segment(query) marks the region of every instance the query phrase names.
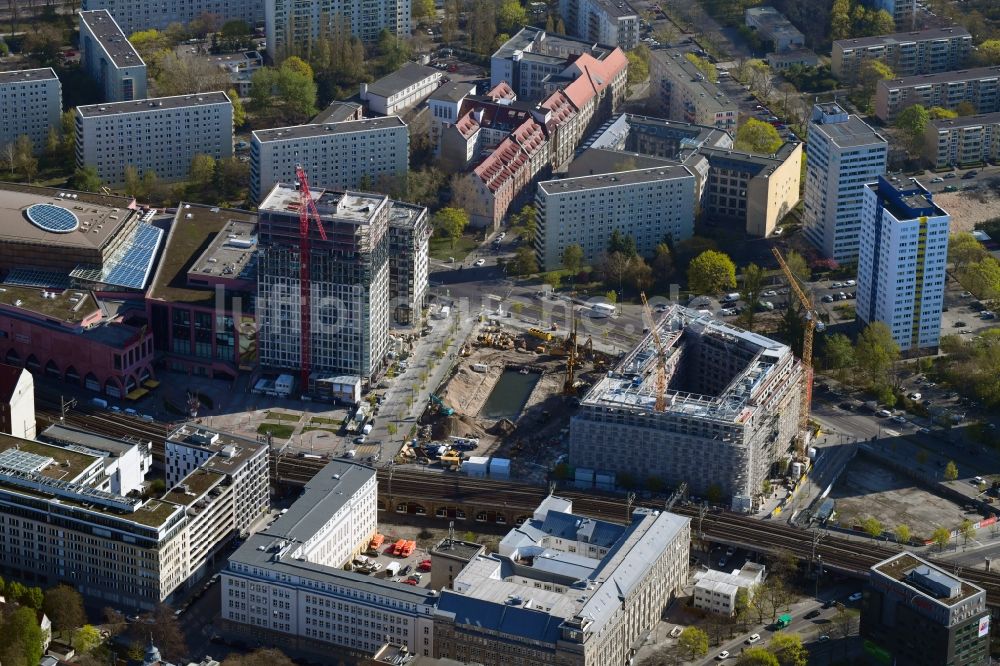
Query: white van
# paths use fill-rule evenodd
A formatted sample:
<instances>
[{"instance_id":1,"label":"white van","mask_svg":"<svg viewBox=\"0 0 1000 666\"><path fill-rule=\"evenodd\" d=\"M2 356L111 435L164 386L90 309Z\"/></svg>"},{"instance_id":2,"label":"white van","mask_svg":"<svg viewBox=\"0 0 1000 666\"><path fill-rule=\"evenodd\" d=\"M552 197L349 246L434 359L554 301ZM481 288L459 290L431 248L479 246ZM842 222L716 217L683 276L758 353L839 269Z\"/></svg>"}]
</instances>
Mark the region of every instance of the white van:
<instances>
[{"instance_id":1,"label":"white van","mask_svg":"<svg viewBox=\"0 0 1000 666\"><path fill-rule=\"evenodd\" d=\"M725 296L722 300L723 303L732 303L737 302L740 298L740 294L735 292L731 293L725 295Z\"/></svg>"},{"instance_id":2,"label":"white van","mask_svg":"<svg viewBox=\"0 0 1000 666\"><path fill-rule=\"evenodd\" d=\"M363 435L367 435L371 433L373 427L370 423L365 425L362 429L362 433Z\"/></svg>"}]
</instances>

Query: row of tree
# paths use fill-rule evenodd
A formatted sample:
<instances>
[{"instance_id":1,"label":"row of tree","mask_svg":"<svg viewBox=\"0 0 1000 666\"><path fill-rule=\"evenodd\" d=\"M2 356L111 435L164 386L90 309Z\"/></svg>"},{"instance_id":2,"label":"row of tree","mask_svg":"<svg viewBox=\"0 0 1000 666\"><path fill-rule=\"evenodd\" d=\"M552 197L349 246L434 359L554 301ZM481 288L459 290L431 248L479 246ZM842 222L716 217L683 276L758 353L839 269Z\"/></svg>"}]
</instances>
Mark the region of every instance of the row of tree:
<instances>
[{"instance_id":1,"label":"row of tree","mask_svg":"<svg viewBox=\"0 0 1000 666\"><path fill-rule=\"evenodd\" d=\"M948 261L953 264L954 272L960 283L980 300L988 300L1000 298L1000 264L970 232L961 232L952 235L949 240Z\"/></svg>"}]
</instances>

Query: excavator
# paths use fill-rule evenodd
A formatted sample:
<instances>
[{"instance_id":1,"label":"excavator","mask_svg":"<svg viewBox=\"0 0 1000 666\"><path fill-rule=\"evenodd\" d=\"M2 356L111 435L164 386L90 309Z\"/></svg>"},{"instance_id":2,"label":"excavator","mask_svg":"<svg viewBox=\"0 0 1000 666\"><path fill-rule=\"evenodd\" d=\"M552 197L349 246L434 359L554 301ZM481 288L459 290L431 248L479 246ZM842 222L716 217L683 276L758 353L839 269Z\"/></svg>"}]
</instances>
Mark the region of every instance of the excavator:
<instances>
[{"instance_id":1,"label":"excavator","mask_svg":"<svg viewBox=\"0 0 1000 666\"><path fill-rule=\"evenodd\" d=\"M430 401L438 407L438 412L444 416L451 416L455 414L455 410L447 406L439 396L430 393Z\"/></svg>"}]
</instances>

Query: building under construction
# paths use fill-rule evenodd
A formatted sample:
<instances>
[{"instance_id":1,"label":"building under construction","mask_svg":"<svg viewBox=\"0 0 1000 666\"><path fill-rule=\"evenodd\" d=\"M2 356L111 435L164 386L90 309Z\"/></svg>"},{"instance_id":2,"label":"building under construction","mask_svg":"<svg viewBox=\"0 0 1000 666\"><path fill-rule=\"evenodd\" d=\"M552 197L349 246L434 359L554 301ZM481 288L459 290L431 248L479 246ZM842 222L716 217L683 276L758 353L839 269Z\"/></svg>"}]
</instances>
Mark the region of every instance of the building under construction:
<instances>
[{"instance_id":1,"label":"building under construction","mask_svg":"<svg viewBox=\"0 0 1000 666\"><path fill-rule=\"evenodd\" d=\"M379 370L388 348L389 306L389 230L392 202L385 195L311 189L323 232L309 225L309 307L303 312L300 286L300 214L301 194L298 187L278 183L259 206L258 322L259 326L258 346L262 368L301 371L304 359L315 376L334 373L360 376L365 383ZM303 328L308 330L309 352L303 360Z\"/></svg>"},{"instance_id":2,"label":"building under construction","mask_svg":"<svg viewBox=\"0 0 1000 666\"><path fill-rule=\"evenodd\" d=\"M588 391L570 425L570 461L577 469L577 481L583 483L610 474L627 475L640 484L653 476L671 487L685 481L693 494L705 495L714 486L723 497L731 497L734 509L749 510L758 500L771 467L791 446L797 432L803 369L788 346L719 321L707 314L675 305L666 311L648 336L611 371ZM665 373L663 411L657 409L657 376L661 366ZM658 334L663 348L662 366L653 334Z\"/></svg>"}]
</instances>

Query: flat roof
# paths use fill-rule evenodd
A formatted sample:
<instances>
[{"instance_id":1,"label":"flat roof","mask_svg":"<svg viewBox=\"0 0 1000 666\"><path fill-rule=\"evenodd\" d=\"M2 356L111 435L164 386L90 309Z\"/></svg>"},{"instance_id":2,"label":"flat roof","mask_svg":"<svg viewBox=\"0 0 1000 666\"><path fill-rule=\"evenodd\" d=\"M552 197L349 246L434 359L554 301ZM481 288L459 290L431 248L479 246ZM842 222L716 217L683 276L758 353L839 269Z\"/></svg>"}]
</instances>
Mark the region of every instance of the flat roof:
<instances>
[{"instance_id":1,"label":"flat roof","mask_svg":"<svg viewBox=\"0 0 1000 666\"><path fill-rule=\"evenodd\" d=\"M422 206L391 200L390 199L389 222L390 227L413 229L421 216L426 213L427 209Z\"/></svg>"},{"instance_id":2,"label":"flat roof","mask_svg":"<svg viewBox=\"0 0 1000 666\"><path fill-rule=\"evenodd\" d=\"M253 131L252 135L260 142L282 141L321 136L332 134L344 134L392 128L407 128L406 124L398 115L388 116L358 120L350 120L339 122L318 123L260 130Z\"/></svg>"},{"instance_id":3,"label":"flat roof","mask_svg":"<svg viewBox=\"0 0 1000 666\"><path fill-rule=\"evenodd\" d=\"M484 545L477 543L463 541L459 539L448 539L446 538L430 550L432 555L440 555L446 557L451 557L462 560L469 561L484 550Z\"/></svg>"},{"instance_id":4,"label":"flat roof","mask_svg":"<svg viewBox=\"0 0 1000 666\"><path fill-rule=\"evenodd\" d=\"M630 16L638 16L638 12L626 1L620 0L596 0L596 4L600 6L602 10L612 18L618 18Z\"/></svg>"},{"instance_id":5,"label":"flat roof","mask_svg":"<svg viewBox=\"0 0 1000 666\"><path fill-rule=\"evenodd\" d=\"M546 181L538 184L538 188L547 194L553 195L599 188L610 188L652 182L669 179L695 177L686 167L680 165L670 166L665 165L651 168L622 171Z\"/></svg>"},{"instance_id":6,"label":"flat roof","mask_svg":"<svg viewBox=\"0 0 1000 666\"><path fill-rule=\"evenodd\" d=\"M260 450L267 448L267 444L194 424L183 424L167 435L165 442L189 446L216 454L201 465L201 469L224 474L231 474L240 469L247 460L258 454Z\"/></svg>"},{"instance_id":7,"label":"flat roof","mask_svg":"<svg viewBox=\"0 0 1000 666\"><path fill-rule=\"evenodd\" d=\"M809 124L809 132L817 131L825 135L830 141L843 148L855 147L873 144L886 144L886 140L870 126L856 115L850 115L847 121L841 122L813 123Z\"/></svg>"},{"instance_id":8,"label":"flat roof","mask_svg":"<svg viewBox=\"0 0 1000 666\"><path fill-rule=\"evenodd\" d=\"M40 68L0 72L0 85L29 82L44 80L59 80L51 66L46 68Z\"/></svg>"},{"instance_id":9,"label":"flat roof","mask_svg":"<svg viewBox=\"0 0 1000 666\"><path fill-rule=\"evenodd\" d=\"M208 246L189 269L188 277L220 276L231 279L252 280L256 274L257 223L249 221L229 219L214 237Z\"/></svg>"},{"instance_id":10,"label":"flat roof","mask_svg":"<svg viewBox=\"0 0 1000 666\"><path fill-rule=\"evenodd\" d=\"M367 88L368 93L384 97L388 97L411 86L431 78L440 78L444 75L440 70L427 66L411 62L407 62L397 70L369 84Z\"/></svg>"},{"instance_id":11,"label":"flat roof","mask_svg":"<svg viewBox=\"0 0 1000 666\"><path fill-rule=\"evenodd\" d=\"M528 26L521 29L506 42L493 54L494 58L509 58L519 51L524 55L530 54L540 59L545 59L555 62L567 62L572 54L588 53L598 59L602 59L614 50L615 46L594 43L587 40L547 32L540 28Z\"/></svg>"},{"instance_id":12,"label":"flat roof","mask_svg":"<svg viewBox=\"0 0 1000 666\"><path fill-rule=\"evenodd\" d=\"M226 475L203 468L199 468L193 471L165 494L163 499L185 506L193 504L206 493L224 480Z\"/></svg>"},{"instance_id":13,"label":"flat roof","mask_svg":"<svg viewBox=\"0 0 1000 666\"><path fill-rule=\"evenodd\" d=\"M362 105L352 102L333 101L324 109L317 114L310 122L314 124L343 122L347 120L354 119L363 109Z\"/></svg>"},{"instance_id":14,"label":"flat roof","mask_svg":"<svg viewBox=\"0 0 1000 666\"><path fill-rule=\"evenodd\" d=\"M215 91L184 95L109 103L97 104L76 107L78 113L85 118L127 114L132 113L145 113L184 108L206 106L225 103L231 103L226 93L221 91Z\"/></svg>"},{"instance_id":15,"label":"flat roof","mask_svg":"<svg viewBox=\"0 0 1000 666\"><path fill-rule=\"evenodd\" d=\"M134 214L134 200L129 198L85 194L67 190L29 186L10 183L0 183L0 243L5 240L58 247L81 247L98 249L104 246ZM29 208L43 203L49 211L59 213L59 209L65 211L62 215L74 220L76 228L66 232L48 231L29 217ZM38 221L38 215L31 215Z\"/></svg>"},{"instance_id":16,"label":"flat roof","mask_svg":"<svg viewBox=\"0 0 1000 666\"><path fill-rule=\"evenodd\" d=\"M85 24L111 59L114 65L119 68L139 66L145 66L144 62L113 17L105 8L89 11L81 11L79 14L81 22Z\"/></svg>"},{"instance_id":17,"label":"flat roof","mask_svg":"<svg viewBox=\"0 0 1000 666\"><path fill-rule=\"evenodd\" d=\"M877 36L838 40L833 42L833 49L839 48L846 50L857 48L864 48L872 46L886 45L922 41L928 41L956 37L968 37L971 41L971 34L962 26L952 26L943 28L934 28L920 31L897 33Z\"/></svg>"},{"instance_id":18,"label":"flat roof","mask_svg":"<svg viewBox=\"0 0 1000 666\"><path fill-rule=\"evenodd\" d=\"M726 95L717 84L710 82L694 64L688 60L684 52L677 50L666 51L662 50L652 51L653 56L669 67L675 67L681 70L683 76L673 79L698 95L698 104L704 104L717 110L738 109L737 103Z\"/></svg>"},{"instance_id":19,"label":"flat roof","mask_svg":"<svg viewBox=\"0 0 1000 666\"><path fill-rule=\"evenodd\" d=\"M982 79L995 79L1000 78L1000 66L972 68L930 74L916 75L878 81L878 85L886 87L890 89L941 83L961 83L966 81Z\"/></svg>"},{"instance_id":20,"label":"flat roof","mask_svg":"<svg viewBox=\"0 0 1000 666\"><path fill-rule=\"evenodd\" d=\"M966 116L960 116L956 118L931 120L931 125L938 130L971 127L982 125L1000 124L1000 112L981 114Z\"/></svg>"},{"instance_id":21,"label":"flat roof","mask_svg":"<svg viewBox=\"0 0 1000 666\"><path fill-rule=\"evenodd\" d=\"M188 274L216 237L231 220L257 225L257 216L251 212L181 202L178 207L167 237L156 272L147 293L151 299L191 305L215 305L215 287L188 286Z\"/></svg>"},{"instance_id":22,"label":"flat roof","mask_svg":"<svg viewBox=\"0 0 1000 666\"><path fill-rule=\"evenodd\" d=\"M0 288L0 305L10 308L36 314L46 318L68 324L77 324L91 316L99 309L99 305L92 292L82 289L70 289L59 291L49 289L3 284Z\"/></svg>"},{"instance_id":23,"label":"flat roof","mask_svg":"<svg viewBox=\"0 0 1000 666\"><path fill-rule=\"evenodd\" d=\"M52 424L39 434L39 440L65 446L70 445L80 446L97 451L107 453L114 457L120 456L138 446L141 442L109 437L84 430L60 424Z\"/></svg>"},{"instance_id":24,"label":"flat roof","mask_svg":"<svg viewBox=\"0 0 1000 666\"><path fill-rule=\"evenodd\" d=\"M916 592L928 600L949 607L954 606L975 594L984 593L984 589L963 579L958 578L945 570L931 563L908 552L902 552L872 566L872 570L892 579ZM960 583L960 591L958 595L950 598L942 598L929 594L926 590L911 584L908 577L909 573L919 567L929 569L933 574Z\"/></svg>"},{"instance_id":25,"label":"flat roof","mask_svg":"<svg viewBox=\"0 0 1000 666\"><path fill-rule=\"evenodd\" d=\"M59 481L74 482L87 470L100 460L98 456L46 443L18 438L4 433L0 433L0 452L15 449L44 458L50 458L52 462L36 472L41 476Z\"/></svg>"},{"instance_id":26,"label":"flat roof","mask_svg":"<svg viewBox=\"0 0 1000 666\"><path fill-rule=\"evenodd\" d=\"M800 144L794 141L785 142L774 154L759 154L731 149L703 147L697 152L709 158L710 162L714 159L750 165L759 167L757 174L763 173L768 174L783 164Z\"/></svg>"},{"instance_id":27,"label":"flat roof","mask_svg":"<svg viewBox=\"0 0 1000 666\"><path fill-rule=\"evenodd\" d=\"M321 218L331 220L342 220L365 223L372 219L380 207L390 199L386 196L377 194L328 190L321 188L311 188L310 190ZM300 193L295 187L278 182L261 203L258 210L263 211L267 210L297 215Z\"/></svg>"},{"instance_id":28,"label":"flat roof","mask_svg":"<svg viewBox=\"0 0 1000 666\"><path fill-rule=\"evenodd\" d=\"M476 84L465 81L451 81L440 86L430 95L429 99L454 102L459 102L469 95L474 95L476 91Z\"/></svg>"}]
</instances>

